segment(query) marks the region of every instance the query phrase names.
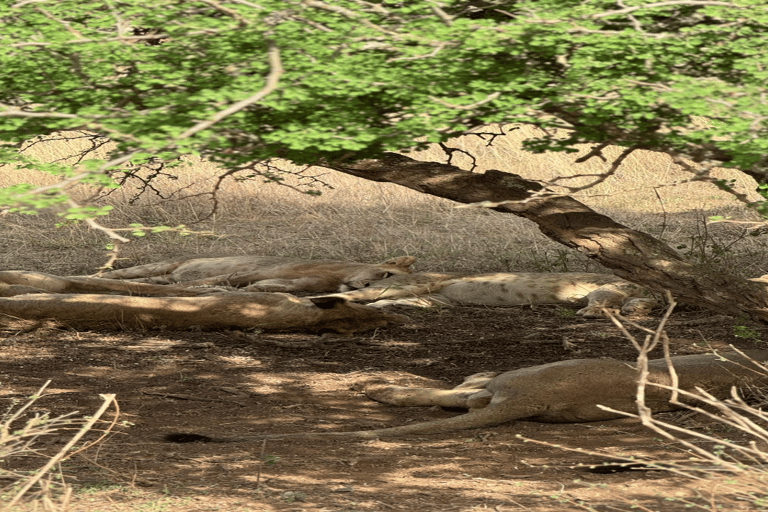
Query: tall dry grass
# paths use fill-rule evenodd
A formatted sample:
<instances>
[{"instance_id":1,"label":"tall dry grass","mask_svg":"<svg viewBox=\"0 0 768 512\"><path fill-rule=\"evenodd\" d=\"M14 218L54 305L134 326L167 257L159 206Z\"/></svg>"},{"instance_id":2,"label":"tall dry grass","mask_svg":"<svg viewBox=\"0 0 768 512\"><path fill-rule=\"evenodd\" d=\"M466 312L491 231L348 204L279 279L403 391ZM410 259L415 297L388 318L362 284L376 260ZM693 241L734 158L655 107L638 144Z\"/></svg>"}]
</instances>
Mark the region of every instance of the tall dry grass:
<instances>
[{"instance_id":1,"label":"tall dry grass","mask_svg":"<svg viewBox=\"0 0 768 512\"><path fill-rule=\"evenodd\" d=\"M141 185L137 180L96 200L115 209L102 223L111 227L124 227L130 224L177 226L183 224L203 235L183 236L170 232L137 237L123 248L118 266L127 266L166 258L194 255L256 254L375 261L406 253L419 257L418 269L440 271L600 271L598 264L544 237L530 221L482 209L456 209L453 202L421 194L395 185L370 182L325 169L313 168L305 171L285 163L285 168L298 174L285 176L284 186L258 178L225 181L218 194L218 210L211 216L211 189L218 171L212 163L191 158L167 172L178 178L161 177L153 181L154 190L135 197ZM673 187L665 185L691 178L664 156L647 152L635 152L624 163L618 173L597 186L578 194L579 200L629 226L659 236L695 259L742 258L741 271L751 276L768 272L768 264L754 255L765 253L766 241L743 236L744 228L737 224L706 224L709 215L726 215L738 220L755 220L755 216L726 193L707 183L685 183ZM0 221L2 236L0 262L2 268L23 268L62 274L92 272L106 260L104 247L108 239L82 225L53 226L62 220L52 211L33 216L6 215ZM606 171L608 164L596 158L580 165L572 162L590 149L584 146L578 154L553 153L533 154L522 150L522 141L534 133L534 128L522 127L494 140L493 146L474 134L448 142L475 157L454 153L454 163L465 169L496 169L517 173L528 179L549 180L556 176L598 174ZM80 139L73 141L57 140L34 144L24 152L45 161L70 161L88 143ZM0 175L0 187L25 182L42 186L56 182L56 178L39 172L3 168ZM736 179L741 192L749 193L756 185L743 174L719 169L723 177ZM436 147L415 155L426 160L445 161L445 155ZM80 200L93 194L94 189L80 185L73 193ZM296 191L309 184L323 193L318 197ZM610 158L619 154L619 148L608 148L605 153Z\"/></svg>"},{"instance_id":2,"label":"tall dry grass","mask_svg":"<svg viewBox=\"0 0 768 512\"><path fill-rule=\"evenodd\" d=\"M23 503L26 509L49 512L62 512L67 511L73 487L62 479L60 463L75 454L104 440L116 422L119 411L114 393L101 395L102 405L92 416L82 417L74 413L52 417L45 413L33 412L33 407L51 382L50 379L32 396L22 403L14 404L0 415L0 460L29 459L33 470L22 472L0 469L0 512L11 512L18 509L14 506ZM44 455L37 446L45 436L63 435L69 439L56 453ZM113 421L107 423L107 428L95 439L85 440L84 436L95 429L102 416L113 406L116 412ZM75 447L81 441L85 442L85 446Z\"/></svg>"}]
</instances>

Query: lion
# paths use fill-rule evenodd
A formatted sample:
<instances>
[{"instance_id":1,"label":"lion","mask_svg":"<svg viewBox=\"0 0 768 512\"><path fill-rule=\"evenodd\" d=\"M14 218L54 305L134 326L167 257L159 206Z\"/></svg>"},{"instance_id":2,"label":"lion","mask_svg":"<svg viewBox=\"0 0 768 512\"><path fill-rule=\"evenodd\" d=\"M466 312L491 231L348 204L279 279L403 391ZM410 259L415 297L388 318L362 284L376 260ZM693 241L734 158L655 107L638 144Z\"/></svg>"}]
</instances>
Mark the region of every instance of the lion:
<instances>
[{"instance_id":1,"label":"lion","mask_svg":"<svg viewBox=\"0 0 768 512\"><path fill-rule=\"evenodd\" d=\"M15 270L17 271L0 271L0 297L8 297L33 293L55 293L60 294L69 293L91 293L148 296L195 296L211 294L222 290L207 288L197 288L126 281L120 281L112 279L103 279L92 277L62 277L39 272Z\"/></svg>"},{"instance_id":2,"label":"lion","mask_svg":"<svg viewBox=\"0 0 768 512\"><path fill-rule=\"evenodd\" d=\"M573 359L499 373L479 373L466 378L462 384L452 389L414 388L395 386L378 382L362 382L355 386L373 400L398 406L436 406L469 410L466 414L427 422L364 431L281 434L222 439L186 433L169 434L165 439L171 442L212 441L237 442L302 437L344 437L368 439L408 435L437 434L467 429L490 427L517 420L525 420L549 423L575 423L616 419L637 412L636 398L639 372L634 363L611 359ZM696 394L701 390L718 399L731 397L733 387L768 386L768 376L762 363L768 360L768 350L755 350L738 353L701 354L671 357L678 380L677 389ZM644 402L655 413L686 408L680 401L671 402L672 379L665 359L649 360ZM684 402L690 400L682 393L679 399Z\"/></svg>"},{"instance_id":3,"label":"lion","mask_svg":"<svg viewBox=\"0 0 768 512\"><path fill-rule=\"evenodd\" d=\"M643 288L614 275L591 273L496 273L468 275L437 273L414 273L407 275L396 275L373 283L368 287L336 294L353 301L371 301L370 306L380 308L393 305L423 307L459 305L505 306L535 304L572 303L585 300L588 304L576 313L585 317L604 317L604 309L625 315L638 315L647 313L657 306L657 301Z\"/></svg>"},{"instance_id":4,"label":"lion","mask_svg":"<svg viewBox=\"0 0 768 512\"><path fill-rule=\"evenodd\" d=\"M39 293L0 298L0 319L43 320L52 319L61 324L73 328L96 329L100 328L179 329L199 328L203 330L256 328L267 331L303 331L349 335L386 326L391 323L400 324L407 322L408 317L353 303L341 297L301 298L285 293L260 293L222 292L210 295L189 297L149 297L118 295L67 293Z\"/></svg>"},{"instance_id":5,"label":"lion","mask_svg":"<svg viewBox=\"0 0 768 512\"><path fill-rule=\"evenodd\" d=\"M242 288L246 291L275 292L342 292L365 287L376 281L396 275L409 274L416 258L409 256L398 257L379 264L373 264L325 260L316 261L264 256L232 256L217 258L196 258L173 261L165 261L96 274L98 278L129 280L161 284L181 284L195 286L228 286Z\"/></svg>"}]
</instances>

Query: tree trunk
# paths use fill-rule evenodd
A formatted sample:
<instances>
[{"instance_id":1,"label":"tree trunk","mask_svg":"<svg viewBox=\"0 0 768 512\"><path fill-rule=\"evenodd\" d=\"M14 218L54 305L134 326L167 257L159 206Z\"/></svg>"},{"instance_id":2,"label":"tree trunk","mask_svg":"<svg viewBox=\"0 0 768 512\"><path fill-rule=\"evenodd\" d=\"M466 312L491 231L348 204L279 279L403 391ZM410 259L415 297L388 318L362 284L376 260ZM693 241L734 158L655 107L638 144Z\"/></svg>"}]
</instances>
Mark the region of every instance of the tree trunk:
<instances>
[{"instance_id":1,"label":"tree trunk","mask_svg":"<svg viewBox=\"0 0 768 512\"><path fill-rule=\"evenodd\" d=\"M673 249L658 239L620 224L569 197L536 197L531 199L533 192L543 189L539 183L526 180L517 175L490 169L482 174L462 170L448 164L418 161L400 154L386 153L383 158L375 160L363 160L350 164L331 164L325 166L341 172L374 181L395 183L423 193L445 198L462 203L472 203L514 201L506 204L491 206L496 211L515 214L537 223L544 234L555 241L578 250L609 268L618 276L656 291L668 290L680 301L738 315L745 314L758 321L768 323L768 286L724 272L698 268L688 262Z\"/></svg>"}]
</instances>

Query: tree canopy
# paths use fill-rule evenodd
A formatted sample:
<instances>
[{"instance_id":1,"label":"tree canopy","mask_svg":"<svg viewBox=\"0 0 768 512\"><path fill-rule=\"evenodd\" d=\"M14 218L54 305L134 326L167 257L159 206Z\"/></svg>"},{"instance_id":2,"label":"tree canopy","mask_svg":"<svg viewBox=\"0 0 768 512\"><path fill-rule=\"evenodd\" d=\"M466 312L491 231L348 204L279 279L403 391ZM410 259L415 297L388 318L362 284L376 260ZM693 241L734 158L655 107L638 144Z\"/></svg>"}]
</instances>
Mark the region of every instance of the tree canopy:
<instances>
[{"instance_id":1,"label":"tree canopy","mask_svg":"<svg viewBox=\"0 0 768 512\"><path fill-rule=\"evenodd\" d=\"M607 172L617 172L624 157L636 149L664 152L704 180L713 166L733 167L756 178L766 196L768 173L768 52L768 8L763 0L593 0L158 0L152 3L135 0L22 0L0 6L4 29L0 35L0 141L0 162L15 162L63 175L59 186L40 189L22 184L0 191L0 205L10 209L38 208L66 199L66 186L83 180L112 185L124 162L166 161L190 153L220 162L226 175L278 158L334 168L371 179L389 180L460 201L514 201L525 197L510 190L538 190L539 184L490 175L456 174L457 180L488 196L452 186L425 186L412 180L453 174L456 168L414 168L411 161L390 152L415 148L470 132L485 132L490 141L506 123L530 123L544 130L525 144L532 151L573 151L577 142L595 145L587 157L598 157L608 144L627 148ZM578 247L635 280L659 288L676 281L684 297L697 297L709 288L711 304L730 299L712 291L734 283L698 282L688 267L666 267L658 262L678 260L673 250L629 230L609 248L595 246L595 236L625 228L571 203L558 202L559 219L540 204L528 202L526 207L494 206L538 221L546 234L572 247ZM20 149L24 141L74 129L118 144L109 161L87 160L69 166L29 161ZM752 287L745 309L758 318L768 319L768 292ZM553 135L552 128L566 129L567 137ZM579 210L581 219L567 217Z\"/></svg>"},{"instance_id":2,"label":"tree canopy","mask_svg":"<svg viewBox=\"0 0 768 512\"><path fill-rule=\"evenodd\" d=\"M763 181L768 171L768 58L765 51L768 11L762 0L712 1L622 1L428 0L421 1L303 0L161 0L151 3L134 0L23 0L0 8L0 18L6 28L0 35L0 116L0 140L14 144L58 130L86 129L120 143L118 156L134 151L133 159L199 153L229 166L277 157L308 164L375 157L381 153L436 142L496 123L530 123L546 128L568 128L569 138L542 137L528 142L529 149L571 151L575 142L602 143L660 151L701 162L737 167ZM5 161L19 160L12 146L6 146ZM705 127L692 122L698 115L710 121Z\"/></svg>"}]
</instances>

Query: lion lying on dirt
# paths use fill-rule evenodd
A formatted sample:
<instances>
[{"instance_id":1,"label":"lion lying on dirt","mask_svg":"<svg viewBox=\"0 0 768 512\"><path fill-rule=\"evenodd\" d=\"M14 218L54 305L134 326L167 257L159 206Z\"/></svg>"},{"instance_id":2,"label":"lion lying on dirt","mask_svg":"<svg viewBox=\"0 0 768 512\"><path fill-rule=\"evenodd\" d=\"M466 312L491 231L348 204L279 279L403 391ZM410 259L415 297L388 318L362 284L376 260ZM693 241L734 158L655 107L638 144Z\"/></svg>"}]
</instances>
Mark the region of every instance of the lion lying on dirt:
<instances>
[{"instance_id":1,"label":"lion lying on dirt","mask_svg":"<svg viewBox=\"0 0 768 512\"><path fill-rule=\"evenodd\" d=\"M189 288L181 286L163 285L135 282L130 282L90 277L61 277L38 272L24 271L0 271L0 297L9 297L32 293L92 293L149 296L196 296L210 294L213 290L201 288Z\"/></svg>"},{"instance_id":2,"label":"lion lying on dirt","mask_svg":"<svg viewBox=\"0 0 768 512\"><path fill-rule=\"evenodd\" d=\"M284 293L254 293L224 292L206 296L186 297L147 297L94 294L53 294L45 293L22 295L9 298L0 298L0 320L41 320L52 319L68 327L90 329L107 327L188 329L193 326L204 330L256 328L273 331L333 332L348 335L385 326L389 323L402 323L409 321L407 317L352 303L340 297L300 298Z\"/></svg>"},{"instance_id":3,"label":"lion lying on dirt","mask_svg":"<svg viewBox=\"0 0 768 512\"><path fill-rule=\"evenodd\" d=\"M385 403L402 406L436 406L469 409L468 413L454 417L409 425L363 431L253 436L218 441L238 442L276 438L331 436L362 438L373 438L404 435L441 433L465 429L489 427L516 420L527 420L556 423L599 421L620 418L622 414L601 409L598 405L630 413L637 411L636 399L638 374L635 364L612 359L574 359L500 373L480 373L471 376L454 389L411 388L365 382L361 386L368 398ZM719 399L730 397L732 387L768 386L768 373L755 362L768 361L768 350L745 351L746 357L734 352L673 357L672 361L679 379L678 389L695 393L698 387ZM649 372L645 395L646 404L655 412L666 412L684 407L670 402L671 391L660 386L670 386L672 382L664 358L649 361ZM218 440L192 434L169 434L165 439L172 442L213 441Z\"/></svg>"},{"instance_id":4,"label":"lion lying on dirt","mask_svg":"<svg viewBox=\"0 0 768 512\"><path fill-rule=\"evenodd\" d=\"M243 288L247 291L282 292L302 291L307 292L327 292L346 291L366 287L372 282L395 275L411 273L410 267L417 259L409 256L395 258L379 264L372 264L337 261L314 261L262 256L234 256L218 258L197 258L148 264L97 274L99 278L129 280L161 284L182 283L186 285L222 285Z\"/></svg>"},{"instance_id":5,"label":"lion lying on dirt","mask_svg":"<svg viewBox=\"0 0 768 512\"><path fill-rule=\"evenodd\" d=\"M353 301L375 301L368 305L375 307L395 305L426 307L457 304L464 305L504 306L534 304L568 303L586 300L588 305L578 311L578 315L589 317L603 316L603 308L626 315L645 314L654 308L657 304L645 289L613 275L590 273L497 273L470 275L463 275L432 273L413 273L415 274L393 276L373 283L366 288L335 294Z\"/></svg>"}]
</instances>

